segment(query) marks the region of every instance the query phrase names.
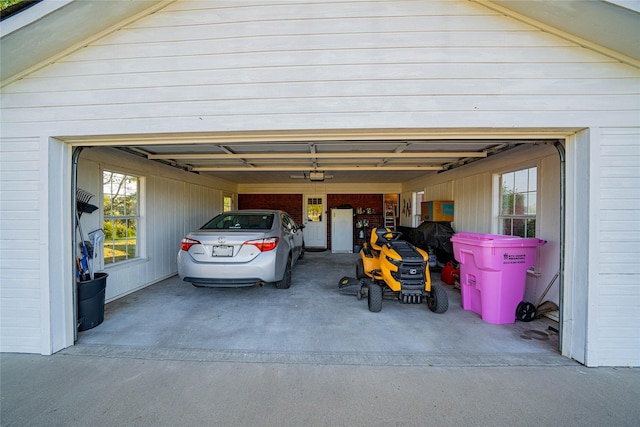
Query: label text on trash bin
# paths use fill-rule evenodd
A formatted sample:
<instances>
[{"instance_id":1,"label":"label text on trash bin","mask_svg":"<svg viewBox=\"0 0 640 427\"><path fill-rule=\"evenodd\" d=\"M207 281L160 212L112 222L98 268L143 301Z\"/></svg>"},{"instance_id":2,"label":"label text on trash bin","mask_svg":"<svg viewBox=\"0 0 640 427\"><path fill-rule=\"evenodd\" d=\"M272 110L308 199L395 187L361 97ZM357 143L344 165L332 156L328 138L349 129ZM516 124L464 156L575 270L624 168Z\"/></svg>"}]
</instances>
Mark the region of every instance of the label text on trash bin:
<instances>
[{"instance_id":1,"label":"label text on trash bin","mask_svg":"<svg viewBox=\"0 0 640 427\"><path fill-rule=\"evenodd\" d=\"M526 261L526 254L518 254L514 255L506 253L504 253L503 258L504 259L503 264L524 264Z\"/></svg>"}]
</instances>

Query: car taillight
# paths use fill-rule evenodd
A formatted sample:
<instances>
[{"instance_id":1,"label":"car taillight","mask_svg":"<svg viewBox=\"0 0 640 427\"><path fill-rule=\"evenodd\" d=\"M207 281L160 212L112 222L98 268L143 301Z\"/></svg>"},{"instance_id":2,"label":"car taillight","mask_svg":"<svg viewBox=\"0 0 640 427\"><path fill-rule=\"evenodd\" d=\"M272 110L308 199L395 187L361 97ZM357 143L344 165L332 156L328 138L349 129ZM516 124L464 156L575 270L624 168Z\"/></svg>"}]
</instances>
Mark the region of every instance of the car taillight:
<instances>
[{"instance_id":1,"label":"car taillight","mask_svg":"<svg viewBox=\"0 0 640 427\"><path fill-rule=\"evenodd\" d=\"M200 244L202 243L198 241L193 239L187 238L186 237L182 239L181 246L181 250L184 251L188 251L192 245Z\"/></svg>"},{"instance_id":2,"label":"car taillight","mask_svg":"<svg viewBox=\"0 0 640 427\"><path fill-rule=\"evenodd\" d=\"M277 246L279 239L278 237L273 237L269 238L253 240L244 242L244 244L254 245L262 252L273 250Z\"/></svg>"}]
</instances>

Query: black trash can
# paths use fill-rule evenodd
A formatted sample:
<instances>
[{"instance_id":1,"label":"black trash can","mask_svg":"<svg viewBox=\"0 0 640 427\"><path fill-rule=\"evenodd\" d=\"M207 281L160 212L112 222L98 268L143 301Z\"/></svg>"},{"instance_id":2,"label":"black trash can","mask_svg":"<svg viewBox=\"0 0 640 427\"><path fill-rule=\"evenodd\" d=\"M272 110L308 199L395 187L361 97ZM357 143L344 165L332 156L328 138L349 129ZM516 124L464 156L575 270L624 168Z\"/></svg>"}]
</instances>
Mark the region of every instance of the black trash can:
<instances>
[{"instance_id":1,"label":"black trash can","mask_svg":"<svg viewBox=\"0 0 640 427\"><path fill-rule=\"evenodd\" d=\"M82 281L77 283L78 317L78 331L84 331L95 327L102 323L104 319L105 293L106 287L107 273L94 273L94 280Z\"/></svg>"}]
</instances>

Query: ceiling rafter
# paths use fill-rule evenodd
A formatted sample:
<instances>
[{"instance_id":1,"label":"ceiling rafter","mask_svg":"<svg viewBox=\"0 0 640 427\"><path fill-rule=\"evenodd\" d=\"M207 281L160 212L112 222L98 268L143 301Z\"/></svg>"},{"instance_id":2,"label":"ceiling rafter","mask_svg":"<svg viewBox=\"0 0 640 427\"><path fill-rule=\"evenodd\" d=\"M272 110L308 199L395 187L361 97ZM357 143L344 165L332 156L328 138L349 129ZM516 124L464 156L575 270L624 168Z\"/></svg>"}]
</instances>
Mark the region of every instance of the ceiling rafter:
<instances>
[{"instance_id":1,"label":"ceiling rafter","mask_svg":"<svg viewBox=\"0 0 640 427\"><path fill-rule=\"evenodd\" d=\"M236 156L236 153L232 150L224 145L216 145L219 149L223 150L228 156ZM239 160L248 167L252 168L256 166L245 159L247 158L237 156L239 157L234 157ZM176 160L176 157L171 159Z\"/></svg>"},{"instance_id":2,"label":"ceiling rafter","mask_svg":"<svg viewBox=\"0 0 640 427\"><path fill-rule=\"evenodd\" d=\"M410 143L406 142L399 144L394 150L394 153L401 153L411 145ZM384 158L383 158L381 162L377 164L379 165L377 166L382 166L388 163L389 162L389 158L388 156Z\"/></svg>"},{"instance_id":3,"label":"ceiling rafter","mask_svg":"<svg viewBox=\"0 0 640 427\"><path fill-rule=\"evenodd\" d=\"M313 152L309 153L276 152L266 153L244 153L240 154L232 153L225 154L203 153L176 153L148 154L148 158L152 160L158 159L205 160L227 160L231 159L235 160L250 159L330 159L349 158L353 159L402 158L407 158L412 159L419 158L423 159L434 158L452 158L469 157L482 158L487 157L487 153L483 151L479 152L466 151L464 152L451 151L445 152L339 152L329 153L317 153L314 146Z\"/></svg>"},{"instance_id":4,"label":"ceiling rafter","mask_svg":"<svg viewBox=\"0 0 640 427\"><path fill-rule=\"evenodd\" d=\"M344 166L326 166L318 168L322 171L376 171L380 172L385 171L439 171L444 168L439 165L424 165L402 166L370 166L346 165ZM247 167L237 166L239 167L223 166L203 166L199 167L193 167L192 171L201 172L229 172L246 171ZM261 167L256 167L251 170L255 172L260 171L274 172L277 171L309 171L309 167L301 166L265 166Z\"/></svg>"}]
</instances>

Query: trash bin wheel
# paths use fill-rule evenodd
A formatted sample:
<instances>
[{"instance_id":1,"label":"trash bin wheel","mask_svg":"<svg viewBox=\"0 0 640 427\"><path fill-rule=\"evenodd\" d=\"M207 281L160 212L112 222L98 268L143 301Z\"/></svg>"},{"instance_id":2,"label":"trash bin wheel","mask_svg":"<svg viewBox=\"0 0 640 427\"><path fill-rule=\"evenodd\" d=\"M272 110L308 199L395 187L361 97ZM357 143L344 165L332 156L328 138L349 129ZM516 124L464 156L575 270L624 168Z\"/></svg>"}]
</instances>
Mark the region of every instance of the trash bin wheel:
<instances>
[{"instance_id":1,"label":"trash bin wheel","mask_svg":"<svg viewBox=\"0 0 640 427\"><path fill-rule=\"evenodd\" d=\"M533 304L528 302L523 301L518 304L516 311L516 319L525 322L529 322L535 319L537 312L536 308Z\"/></svg>"}]
</instances>

